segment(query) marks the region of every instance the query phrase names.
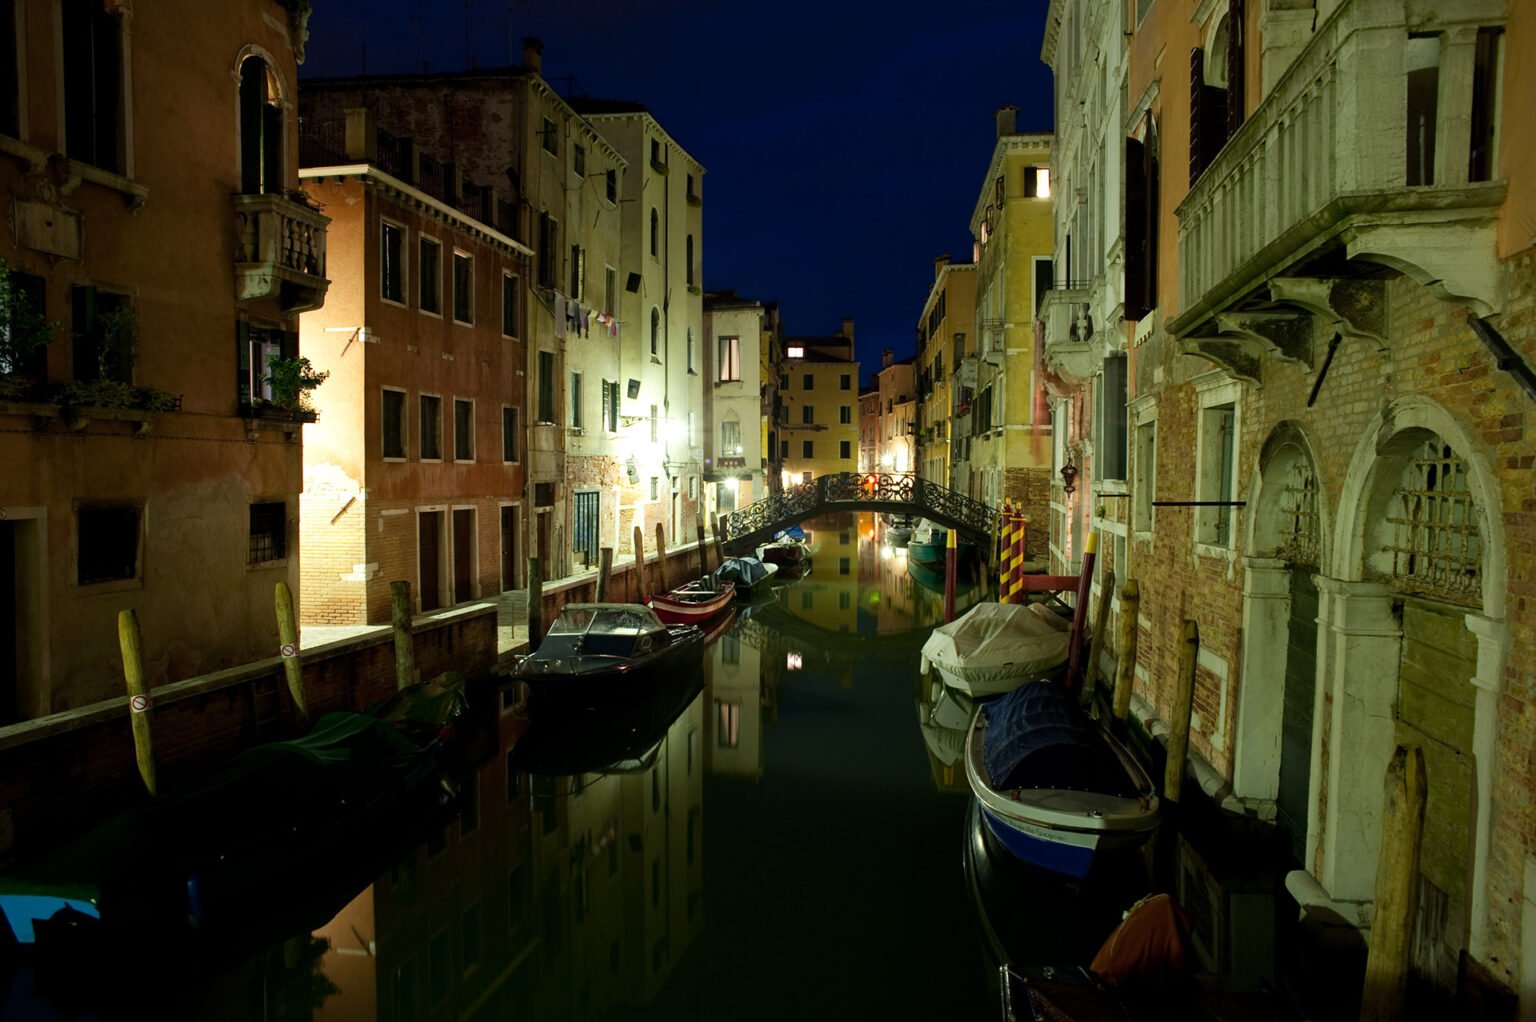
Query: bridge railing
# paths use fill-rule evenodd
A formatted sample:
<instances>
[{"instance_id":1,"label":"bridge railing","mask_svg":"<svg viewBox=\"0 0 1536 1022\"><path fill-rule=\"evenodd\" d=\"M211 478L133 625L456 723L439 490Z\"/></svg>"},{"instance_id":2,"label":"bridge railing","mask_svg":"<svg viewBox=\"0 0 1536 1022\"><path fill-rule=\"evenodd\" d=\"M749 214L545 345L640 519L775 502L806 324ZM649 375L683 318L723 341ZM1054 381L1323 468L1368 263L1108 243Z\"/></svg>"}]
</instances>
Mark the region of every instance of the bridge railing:
<instances>
[{"instance_id":1,"label":"bridge railing","mask_svg":"<svg viewBox=\"0 0 1536 1022\"><path fill-rule=\"evenodd\" d=\"M757 535L769 535L817 514L842 508L888 508L890 512L917 515L946 523L983 535L990 535L997 512L992 507L910 473L881 473L865 474L846 472L820 476L807 483L797 484L720 518L721 542L728 543Z\"/></svg>"}]
</instances>

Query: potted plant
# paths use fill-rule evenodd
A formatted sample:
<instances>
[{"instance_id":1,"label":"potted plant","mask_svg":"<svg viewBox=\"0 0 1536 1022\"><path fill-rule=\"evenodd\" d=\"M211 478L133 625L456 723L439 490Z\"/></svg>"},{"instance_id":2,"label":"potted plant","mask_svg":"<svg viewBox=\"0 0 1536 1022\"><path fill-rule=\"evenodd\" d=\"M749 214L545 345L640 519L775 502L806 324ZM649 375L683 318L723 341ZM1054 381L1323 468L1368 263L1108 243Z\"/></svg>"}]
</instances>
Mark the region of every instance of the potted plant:
<instances>
[{"instance_id":1,"label":"potted plant","mask_svg":"<svg viewBox=\"0 0 1536 1022\"><path fill-rule=\"evenodd\" d=\"M325 382L329 375L328 371L316 371L307 358L272 355L267 361L268 374L265 380L271 388L272 397L271 404L305 421L314 421L316 417L311 398L311 392Z\"/></svg>"},{"instance_id":2,"label":"potted plant","mask_svg":"<svg viewBox=\"0 0 1536 1022\"><path fill-rule=\"evenodd\" d=\"M34 308L25 293L16 287L11 277L9 264L0 258L0 323L7 324L7 329L0 330L0 400L28 400L40 382L32 377L37 356L53 339L56 327Z\"/></svg>"}]
</instances>

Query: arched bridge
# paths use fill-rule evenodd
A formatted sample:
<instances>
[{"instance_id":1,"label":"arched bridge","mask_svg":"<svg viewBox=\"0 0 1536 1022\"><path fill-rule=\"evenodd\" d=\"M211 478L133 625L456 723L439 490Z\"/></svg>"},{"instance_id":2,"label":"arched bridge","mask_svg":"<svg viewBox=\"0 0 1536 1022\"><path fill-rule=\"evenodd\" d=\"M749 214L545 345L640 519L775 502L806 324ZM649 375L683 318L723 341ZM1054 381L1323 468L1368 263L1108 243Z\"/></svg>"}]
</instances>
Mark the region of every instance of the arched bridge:
<instances>
[{"instance_id":1,"label":"arched bridge","mask_svg":"<svg viewBox=\"0 0 1536 1022\"><path fill-rule=\"evenodd\" d=\"M912 474L859 474L848 472L824 475L776 493L720 518L719 525L722 548L730 555L746 553L788 527L821 514L844 511L872 511L920 517L967 534L986 549L995 521L997 509Z\"/></svg>"}]
</instances>

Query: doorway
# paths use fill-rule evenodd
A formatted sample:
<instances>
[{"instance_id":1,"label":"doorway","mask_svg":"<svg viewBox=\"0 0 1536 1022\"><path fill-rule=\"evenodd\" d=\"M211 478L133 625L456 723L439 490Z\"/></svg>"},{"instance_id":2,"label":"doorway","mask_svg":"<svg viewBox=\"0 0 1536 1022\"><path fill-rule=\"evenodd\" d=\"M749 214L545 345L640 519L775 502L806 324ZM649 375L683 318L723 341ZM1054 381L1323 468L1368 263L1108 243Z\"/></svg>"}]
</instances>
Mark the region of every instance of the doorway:
<instances>
[{"instance_id":1,"label":"doorway","mask_svg":"<svg viewBox=\"0 0 1536 1022\"><path fill-rule=\"evenodd\" d=\"M574 512L573 549L582 555L585 566L590 567L598 560L599 540L600 490L587 490L574 492Z\"/></svg>"},{"instance_id":2,"label":"doorway","mask_svg":"<svg viewBox=\"0 0 1536 1022\"><path fill-rule=\"evenodd\" d=\"M443 566L442 550L443 532L443 513L439 511L422 511L418 516L419 589L418 606L421 612L437 609L442 606L442 588L441 577Z\"/></svg>"},{"instance_id":3,"label":"doorway","mask_svg":"<svg viewBox=\"0 0 1536 1022\"><path fill-rule=\"evenodd\" d=\"M474 599L476 559L474 553L475 509L456 509L452 512L453 574L453 597L455 605Z\"/></svg>"},{"instance_id":4,"label":"doorway","mask_svg":"<svg viewBox=\"0 0 1536 1022\"><path fill-rule=\"evenodd\" d=\"M518 512L517 506L502 506L500 510L501 586L503 592L518 588L517 554L518 548L517 538Z\"/></svg>"},{"instance_id":5,"label":"doorway","mask_svg":"<svg viewBox=\"0 0 1536 1022\"><path fill-rule=\"evenodd\" d=\"M1281 752L1276 810L1279 824L1288 837L1291 851L1297 862L1305 862L1315 693L1318 595L1312 568L1293 565L1290 571L1290 610L1287 635L1281 736Z\"/></svg>"}]
</instances>

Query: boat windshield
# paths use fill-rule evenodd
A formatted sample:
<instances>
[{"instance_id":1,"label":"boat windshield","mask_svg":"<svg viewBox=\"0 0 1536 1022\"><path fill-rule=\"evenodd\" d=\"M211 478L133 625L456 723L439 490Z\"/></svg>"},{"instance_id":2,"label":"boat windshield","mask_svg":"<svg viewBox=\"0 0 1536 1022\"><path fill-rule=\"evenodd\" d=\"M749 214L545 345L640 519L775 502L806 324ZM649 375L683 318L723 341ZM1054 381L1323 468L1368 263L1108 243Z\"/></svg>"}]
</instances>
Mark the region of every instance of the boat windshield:
<instances>
[{"instance_id":1,"label":"boat windshield","mask_svg":"<svg viewBox=\"0 0 1536 1022\"><path fill-rule=\"evenodd\" d=\"M535 654L538 659L586 655L628 657L647 652L659 641L664 641L666 628L650 609L639 605L568 605L561 612Z\"/></svg>"}]
</instances>

